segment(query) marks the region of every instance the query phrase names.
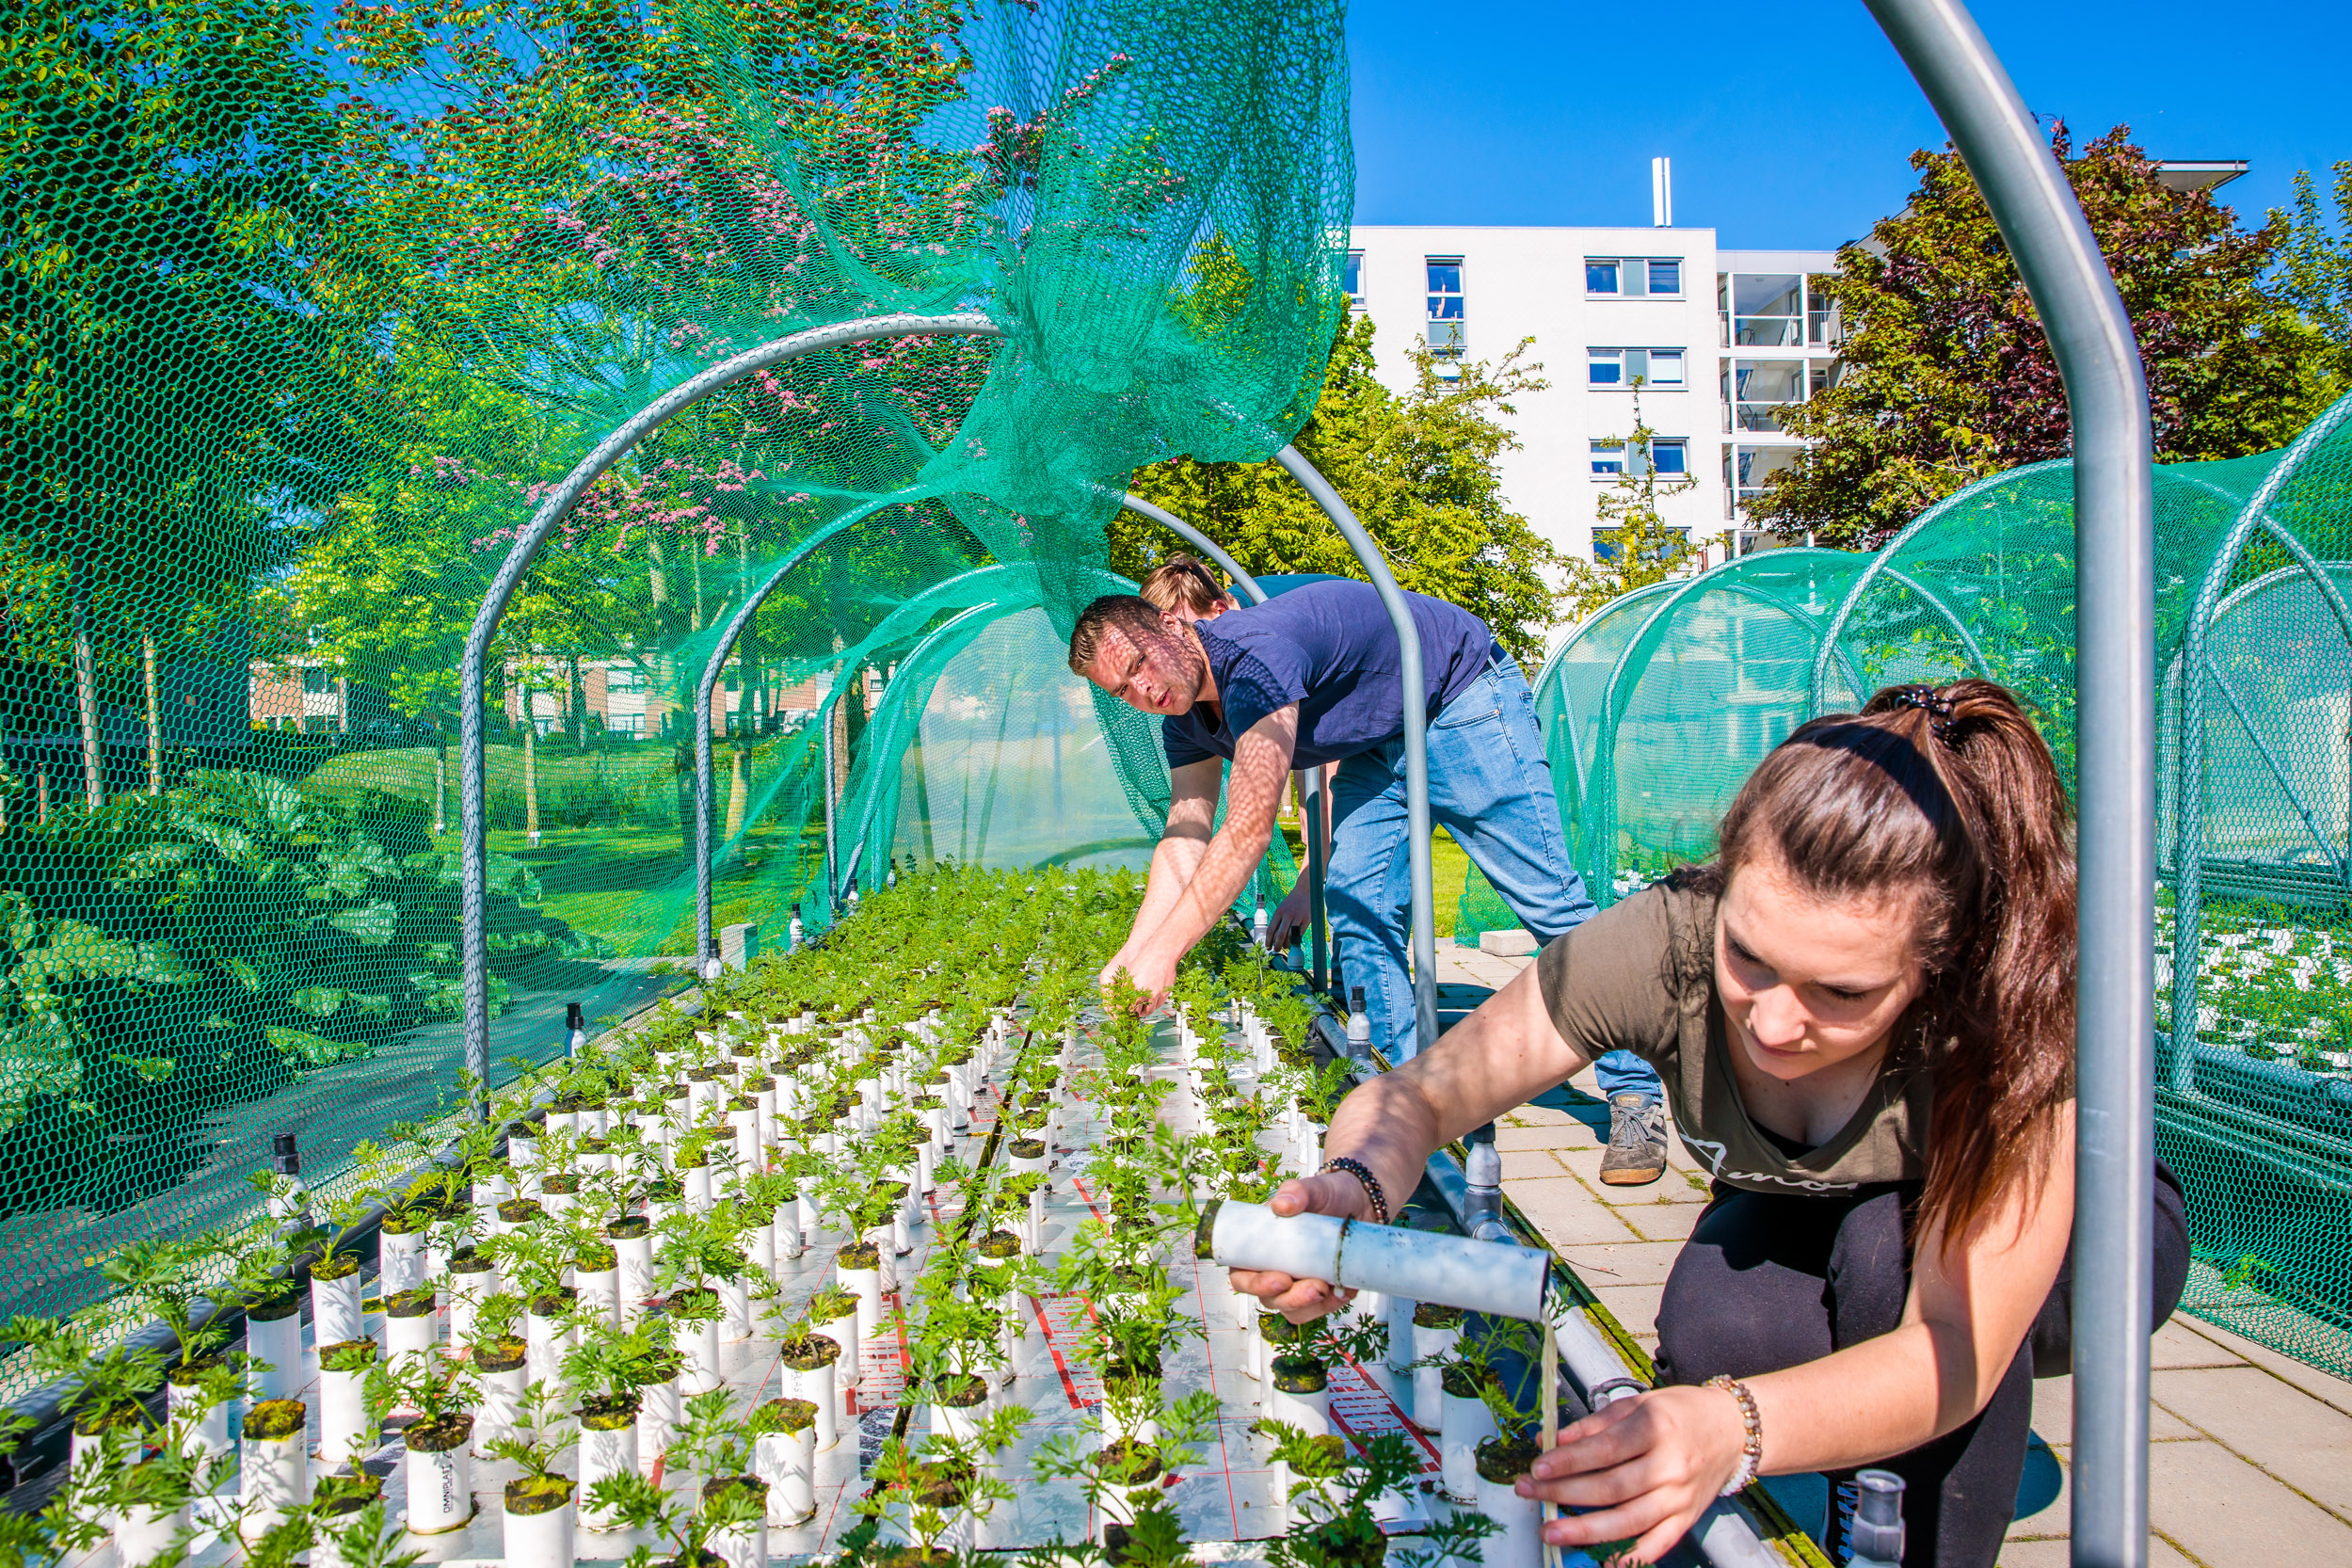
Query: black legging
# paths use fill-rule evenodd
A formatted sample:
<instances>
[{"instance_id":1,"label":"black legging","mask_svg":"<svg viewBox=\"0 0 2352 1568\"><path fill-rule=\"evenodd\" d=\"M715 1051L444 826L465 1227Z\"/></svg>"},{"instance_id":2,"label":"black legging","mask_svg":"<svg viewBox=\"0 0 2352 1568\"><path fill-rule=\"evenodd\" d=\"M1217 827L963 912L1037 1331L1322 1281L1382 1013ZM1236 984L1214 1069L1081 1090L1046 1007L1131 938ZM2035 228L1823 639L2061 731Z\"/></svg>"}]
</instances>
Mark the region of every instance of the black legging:
<instances>
[{"instance_id":1,"label":"black legging","mask_svg":"<svg viewBox=\"0 0 2352 1568\"><path fill-rule=\"evenodd\" d=\"M1907 1301L1912 1269L1904 1218L1920 1192L1915 1182L1867 1187L1848 1195L1758 1194L1719 1184L1666 1284L1657 1318L1659 1383L1695 1384L1720 1373L1744 1378L1803 1364L1896 1329ZM1985 1410L1954 1432L1880 1464L1907 1480L1905 1568L1992 1568L2011 1519L2025 1456L2035 1368L2049 1375L2065 1372L2071 1345L2071 1252L2031 1333ZM2170 1171L2158 1162L2154 1234L2154 1329L2169 1315L2186 1283L2189 1251L2181 1191ZM1842 1533L1853 1473L1835 1472L1826 1546L1834 1563L1847 1560Z\"/></svg>"}]
</instances>

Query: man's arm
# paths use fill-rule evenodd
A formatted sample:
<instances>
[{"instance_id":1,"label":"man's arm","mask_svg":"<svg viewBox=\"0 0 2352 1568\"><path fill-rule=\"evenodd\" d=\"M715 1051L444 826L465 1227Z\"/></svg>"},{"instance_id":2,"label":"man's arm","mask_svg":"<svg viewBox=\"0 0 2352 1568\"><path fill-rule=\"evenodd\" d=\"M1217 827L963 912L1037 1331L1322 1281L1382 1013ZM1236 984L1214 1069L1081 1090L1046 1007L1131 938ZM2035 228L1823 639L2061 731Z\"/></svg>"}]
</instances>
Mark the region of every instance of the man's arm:
<instances>
[{"instance_id":1,"label":"man's arm","mask_svg":"<svg viewBox=\"0 0 2352 1568\"><path fill-rule=\"evenodd\" d=\"M1101 971L1099 982L1107 986L1119 971L1129 967L1133 954L1166 918L1192 878L1209 845L1224 770L1221 760L1207 759L1171 769L1172 798L1166 824L1151 860L1144 895L1125 944Z\"/></svg>"},{"instance_id":2,"label":"man's arm","mask_svg":"<svg viewBox=\"0 0 2352 1568\"><path fill-rule=\"evenodd\" d=\"M1125 955L1125 966L1154 1006L1167 994L1181 958L1227 912L1250 880L1269 846L1296 738L1298 708L1294 702L1266 715L1240 737L1230 772L1226 816L1169 907L1148 922L1149 904L1137 920Z\"/></svg>"}]
</instances>

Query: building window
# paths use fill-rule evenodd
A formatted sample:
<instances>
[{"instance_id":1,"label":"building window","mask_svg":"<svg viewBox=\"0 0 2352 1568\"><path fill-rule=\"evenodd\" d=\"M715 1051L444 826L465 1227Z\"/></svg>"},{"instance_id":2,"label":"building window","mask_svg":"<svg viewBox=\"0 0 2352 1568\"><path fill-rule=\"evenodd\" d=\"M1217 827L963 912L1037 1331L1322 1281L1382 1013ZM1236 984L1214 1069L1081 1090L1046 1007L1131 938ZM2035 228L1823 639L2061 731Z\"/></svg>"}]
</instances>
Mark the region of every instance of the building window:
<instances>
[{"instance_id":1,"label":"building window","mask_svg":"<svg viewBox=\"0 0 2352 1568\"><path fill-rule=\"evenodd\" d=\"M1688 540L1688 529L1663 529L1657 546L1643 552L1650 565L1664 560L1673 552L1687 545ZM1597 532L1592 540L1592 554L1596 562L1607 564L1616 562L1623 552L1615 541L1602 538Z\"/></svg>"},{"instance_id":2,"label":"building window","mask_svg":"<svg viewBox=\"0 0 2352 1568\"><path fill-rule=\"evenodd\" d=\"M1432 353L1446 357L1459 357L1466 347L1463 263L1461 258L1429 257L1426 262L1427 299L1426 321L1426 341Z\"/></svg>"},{"instance_id":3,"label":"building window","mask_svg":"<svg viewBox=\"0 0 2352 1568\"><path fill-rule=\"evenodd\" d=\"M302 687L305 694L323 695L330 691L330 676L328 671L323 668L304 668L302 672Z\"/></svg>"},{"instance_id":4,"label":"building window","mask_svg":"<svg viewBox=\"0 0 2352 1568\"><path fill-rule=\"evenodd\" d=\"M1631 387L1638 381L1643 386L1680 391L1687 386L1687 354L1683 348L1588 348L1588 385L1594 388Z\"/></svg>"},{"instance_id":5,"label":"building window","mask_svg":"<svg viewBox=\"0 0 2352 1568\"><path fill-rule=\"evenodd\" d=\"M1677 258L1585 258L1586 292L1588 296L1626 297L1678 296L1683 293L1683 262Z\"/></svg>"},{"instance_id":6,"label":"building window","mask_svg":"<svg viewBox=\"0 0 2352 1568\"><path fill-rule=\"evenodd\" d=\"M1366 305L1363 279L1364 253L1358 249L1348 252L1343 266L1342 284L1350 304L1352 308L1363 309Z\"/></svg>"},{"instance_id":7,"label":"building window","mask_svg":"<svg viewBox=\"0 0 2352 1568\"><path fill-rule=\"evenodd\" d=\"M1590 442L1592 476L1596 480L1610 480L1630 472L1639 477L1652 475L1672 480L1681 479L1688 476L1688 443L1684 438L1652 439L1645 455L1622 439L1595 440Z\"/></svg>"}]
</instances>

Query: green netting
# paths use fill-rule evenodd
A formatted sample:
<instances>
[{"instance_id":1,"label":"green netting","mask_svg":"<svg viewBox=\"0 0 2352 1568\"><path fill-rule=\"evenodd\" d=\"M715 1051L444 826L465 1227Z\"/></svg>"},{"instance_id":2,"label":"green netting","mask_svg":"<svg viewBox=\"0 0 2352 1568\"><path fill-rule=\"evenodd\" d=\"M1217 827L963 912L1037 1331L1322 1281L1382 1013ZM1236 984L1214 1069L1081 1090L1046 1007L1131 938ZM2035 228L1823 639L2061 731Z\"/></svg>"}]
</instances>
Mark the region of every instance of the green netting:
<instances>
[{"instance_id":1,"label":"green netting","mask_svg":"<svg viewBox=\"0 0 2352 1568\"><path fill-rule=\"evenodd\" d=\"M1140 861L1167 799L1153 726L1068 675L1061 646L1076 609L1106 585L1102 529L1135 467L1173 456L1262 460L1305 418L1345 302L1337 284L1352 195L1340 7L1329 0L1245 8L1068 0L642 0L628 6L298 6L275 0L168 0L128 9L32 0L7 27L7 450L0 457L0 568L9 610L0 770L0 895L9 913L0 1022L0 1310L69 1308L88 1296L88 1262L139 1233L211 1222L242 1203L272 1133L296 1132L311 1173L330 1176L354 1141L458 1096L456 807L459 653L489 577L547 490L632 414L728 356L804 329L888 313L984 312L1000 336L894 336L793 358L676 412L591 488L526 575L492 645L488 689L494 1078L561 1048L566 1003L608 1016L673 985L693 935L693 692L723 627L797 544L826 536L752 616L716 697L717 920L825 924L825 799L836 793L833 871L873 884L894 859Z\"/></svg>"},{"instance_id":2,"label":"green netting","mask_svg":"<svg viewBox=\"0 0 2352 1568\"><path fill-rule=\"evenodd\" d=\"M2352 1376L2352 1230L2344 1224L2352 1180L2352 398L2346 398L2283 452L2156 470L2159 845L2157 1102L2160 1149L2185 1183L2198 1261L2188 1308L2329 1370ZM2072 787L2075 559L2071 465L2040 464L1983 480L1931 508L1876 556L1784 549L1621 599L1575 632L1541 675L1536 691L1573 855L1603 904L1673 865L1712 852L1715 824L1754 762L1795 724L1896 682L1980 675L2005 682L2030 702ZM1511 922L1476 882L1464 895L1494 926Z\"/></svg>"}]
</instances>

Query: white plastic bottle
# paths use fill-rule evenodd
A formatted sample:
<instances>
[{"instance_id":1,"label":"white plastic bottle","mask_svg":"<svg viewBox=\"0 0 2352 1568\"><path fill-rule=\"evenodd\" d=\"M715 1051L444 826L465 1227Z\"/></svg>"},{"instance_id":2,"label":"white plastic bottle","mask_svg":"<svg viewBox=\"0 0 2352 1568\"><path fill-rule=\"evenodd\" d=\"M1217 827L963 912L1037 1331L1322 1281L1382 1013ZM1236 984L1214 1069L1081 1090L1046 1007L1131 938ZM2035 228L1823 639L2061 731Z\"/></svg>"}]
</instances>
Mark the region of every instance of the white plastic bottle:
<instances>
[{"instance_id":1,"label":"white plastic bottle","mask_svg":"<svg viewBox=\"0 0 2352 1568\"><path fill-rule=\"evenodd\" d=\"M1256 901L1252 924L1253 940L1256 945L1266 946L1270 927L1269 916L1261 894Z\"/></svg>"},{"instance_id":2,"label":"white plastic bottle","mask_svg":"<svg viewBox=\"0 0 2352 1568\"><path fill-rule=\"evenodd\" d=\"M796 952L803 944L805 937L805 929L800 904L796 903L792 905L788 930L788 951Z\"/></svg>"},{"instance_id":3,"label":"white plastic bottle","mask_svg":"<svg viewBox=\"0 0 2352 1568\"><path fill-rule=\"evenodd\" d=\"M1350 1012L1347 1026L1347 1047L1350 1057L1360 1062L1369 1060L1371 1044L1370 1024L1366 1009L1363 986L1351 986Z\"/></svg>"}]
</instances>

